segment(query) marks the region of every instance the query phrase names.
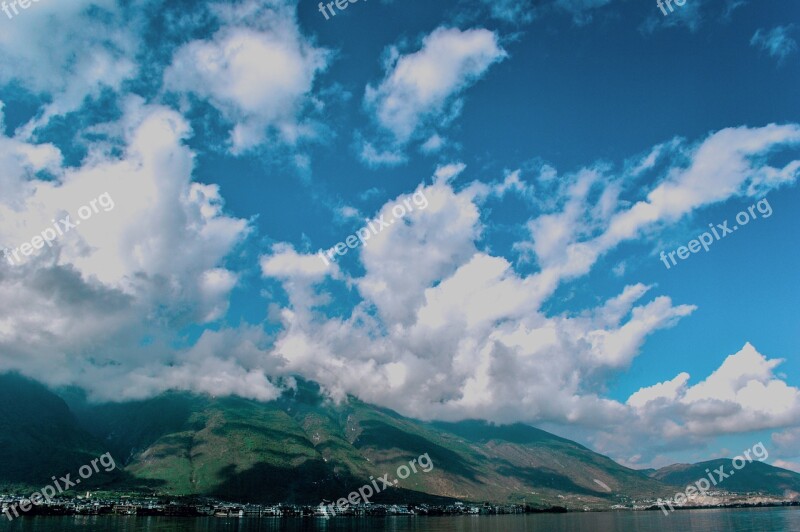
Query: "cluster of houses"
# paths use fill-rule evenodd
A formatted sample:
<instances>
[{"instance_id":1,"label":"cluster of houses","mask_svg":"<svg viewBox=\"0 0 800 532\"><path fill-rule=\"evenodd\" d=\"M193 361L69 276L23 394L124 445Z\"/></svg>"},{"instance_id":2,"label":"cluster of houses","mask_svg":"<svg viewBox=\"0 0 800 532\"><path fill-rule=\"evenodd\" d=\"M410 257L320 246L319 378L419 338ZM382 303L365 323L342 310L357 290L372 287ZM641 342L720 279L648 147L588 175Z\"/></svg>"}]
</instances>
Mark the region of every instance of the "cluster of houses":
<instances>
[{"instance_id":1,"label":"cluster of houses","mask_svg":"<svg viewBox=\"0 0 800 532\"><path fill-rule=\"evenodd\" d=\"M328 501L323 501L318 505L276 504L272 505L232 503L210 498L195 498L191 499L162 497L104 496L87 492L74 498L55 498L35 506L26 504L27 512L23 512L19 506L26 498L20 495L0 495L0 511L10 520L19 516L42 515L122 515L190 517L249 518L276 517L309 517L325 519L338 516L462 515L539 513L543 512L560 513L568 510L557 505L547 509L539 509L520 504L500 505L487 503L475 504L458 502L443 505L431 504L394 504L364 503L352 505L342 510L332 511ZM684 507L721 507L799 505L797 501L791 502L759 494L734 494L720 492L711 494L703 501L694 501ZM639 500L622 500L609 508L613 510L655 510L660 500L645 499ZM585 512L599 509L584 507Z\"/></svg>"},{"instance_id":2,"label":"cluster of houses","mask_svg":"<svg viewBox=\"0 0 800 532\"><path fill-rule=\"evenodd\" d=\"M192 499L173 499L162 497L105 497L88 492L75 498L54 498L23 512L18 507L25 497L19 495L0 495L0 510L11 519L16 513L20 515L121 515L203 517L238 518L283 517L306 517L329 518L334 516L324 501L317 506L286 504L267 505L230 503L210 498ZM457 502L449 505L416 504L385 504L369 503L352 505L340 512L336 512L336 516L459 515L464 514L507 514L539 511L523 505L493 505L488 503L476 505Z\"/></svg>"},{"instance_id":3,"label":"cluster of houses","mask_svg":"<svg viewBox=\"0 0 800 532\"><path fill-rule=\"evenodd\" d=\"M800 506L800 500L792 500L782 497L768 495L757 492L735 493L720 490L708 492L704 495L699 495L688 499L684 502L678 503L673 500L669 501L674 508L679 509L715 508L727 508L773 506ZM617 504L610 505L609 510L631 510L635 511L648 510L663 510L667 499L655 498L630 499L620 496ZM585 511L597 510L597 508L583 507Z\"/></svg>"},{"instance_id":4,"label":"cluster of houses","mask_svg":"<svg viewBox=\"0 0 800 532\"><path fill-rule=\"evenodd\" d=\"M535 510L530 507L522 505L494 505L487 503L480 505L468 504L457 502L447 505L415 504L406 505L366 503L352 505L341 511L331 512L330 507L325 505L327 501L323 502L313 510L316 517L382 515L448 515L481 514L509 514L528 513L542 510Z\"/></svg>"}]
</instances>

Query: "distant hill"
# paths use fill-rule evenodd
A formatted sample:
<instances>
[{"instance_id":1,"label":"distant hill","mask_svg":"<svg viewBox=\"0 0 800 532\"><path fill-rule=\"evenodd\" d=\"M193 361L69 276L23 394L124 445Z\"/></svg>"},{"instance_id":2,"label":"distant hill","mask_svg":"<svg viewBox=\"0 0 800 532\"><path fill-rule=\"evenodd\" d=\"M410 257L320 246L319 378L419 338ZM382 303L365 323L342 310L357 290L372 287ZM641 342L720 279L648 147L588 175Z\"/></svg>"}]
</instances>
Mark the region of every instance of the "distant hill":
<instances>
[{"instance_id":1,"label":"distant hill","mask_svg":"<svg viewBox=\"0 0 800 532\"><path fill-rule=\"evenodd\" d=\"M731 459L717 459L695 464L674 464L649 473L651 477L671 485L684 487L708 476L707 470L712 473L722 465L725 473L736 473L721 481L717 487L722 490L738 493L756 492L765 493L782 497L797 497L800 493L800 474L757 461L746 464L741 470L734 470L731 464ZM714 480L719 477L714 473Z\"/></svg>"}]
</instances>

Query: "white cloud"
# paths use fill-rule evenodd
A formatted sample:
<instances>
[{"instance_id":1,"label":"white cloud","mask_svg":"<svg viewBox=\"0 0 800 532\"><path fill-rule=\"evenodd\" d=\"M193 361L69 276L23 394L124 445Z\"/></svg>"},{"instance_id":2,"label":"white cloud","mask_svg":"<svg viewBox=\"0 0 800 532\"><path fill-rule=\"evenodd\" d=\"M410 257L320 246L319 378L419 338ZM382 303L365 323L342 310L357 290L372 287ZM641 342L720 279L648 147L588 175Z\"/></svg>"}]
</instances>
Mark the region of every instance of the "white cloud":
<instances>
[{"instance_id":1,"label":"white cloud","mask_svg":"<svg viewBox=\"0 0 800 532\"><path fill-rule=\"evenodd\" d=\"M68 2L42 1L21 12L11 21L6 20L0 35L0 83L18 82L34 95L53 98L24 130L27 136L37 127L46 124L51 118L80 108L87 97L97 97L104 88L119 92L123 82L138 74L138 66L134 58L141 44L137 29L141 21L141 2L136 1L126 9L120 6L116 0L72 0Z\"/></svg>"},{"instance_id":2,"label":"white cloud","mask_svg":"<svg viewBox=\"0 0 800 532\"><path fill-rule=\"evenodd\" d=\"M779 125L772 124L758 128L739 127L720 130L694 146L687 147L680 143L672 143L670 157L678 161L664 171L665 176L646 196L629 207L618 198L630 173L618 178L606 175L605 168L583 169L559 192L561 204L552 212L546 212L528 223L532 242L519 242L514 246L526 257L535 257L542 270L540 275L553 283L587 274L599 257L623 242L639 238L646 232L655 230L666 223L673 223L701 208L738 196L762 196L773 189L796 181L800 173L800 159L791 159L782 167L772 167L764 159L775 151L796 149L800 142L800 128L797 124Z\"/></svg>"},{"instance_id":3,"label":"white cloud","mask_svg":"<svg viewBox=\"0 0 800 532\"><path fill-rule=\"evenodd\" d=\"M263 275L283 279L297 279L302 278L310 280L320 280L337 268L335 263L328 265L318 255L298 254L292 246L285 244L276 244L272 250L272 254L261 257L261 268Z\"/></svg>"},{"instance_id":4,"label":"white cloud","mask_svg":"<svg viewBox=\"0 0 800 532\"><path fill-rule=\"evenodd\" d=\"M442 149L447 145L447 140L438 134L434 133L420 146L420 151L425 154L433 154L438 152Z\"/></svg>"},{"instance_id":5,"label":"white cloud","mask_svg":"<svg viewBox=\"0 0 800 532\"><path fill-rule=\"evenodd\" d=\"M599 165L555 178L555 170L544 168L537 182L536 206L541 208L528 225L534 238L527 248L539 268L523 275L508 260L477 247L484 230L481 208L488 193L524 189L519 174L508 173L501 183L463 183L464 164L454 163L437 168L431 184L422 187L430 207L384 230L366 247L353 252L364 273L342 279L361 298L350 316L330 318L308 294L326 295L320 277L311 283L316 292L292 279L282 283L294 304L281 312L282 328L272 353L287 362L284 371L295 371L319 382L336 398L351 394L419 418L458 419L478 416L502 422L518 420L594 430L594 443L602 450L636 448L640 442L649 442L642 460L652 459L652 449L693 445L719 434L784 426L795 422L795 390L773 373L776 363L747 348L698 385L690 386L688 373L634 393L626 404L604 397L608 377L630 366L650 336L689 317L696 308L690 304L677 304L651 286L635 283L575 315L567 313L548 314L544 309L558 287L590 272L598 259L622 242L636 240L708 205L742 195L760 193L796 181L798 162L784 155L800 143L800 129L795 125L725 129L692 146L678 140L663 144L658 156L668 163L650 190L627 190L632 172L654 171L655 164L633 164L616 178L607 166ZM770 167L771 156L782 158L784 167ZM604 430L624 423L631 431ZM643 199L623 199L630 192ZM387 202L382 212L403 198Z\"/></svg>"},{"instance_id":6,"label":"white cloud","mask_svg":"<svg viewBox=\"0 0 800 532\"><path fill-rule=\"evenodd\" d=\"M671 381L640 390L627 400L643 417L654 422L663 413L678 414L682 423L679 433L664 434L671 437L683 436L703 436L752 431L785 426L800 422L800 390L790 386L773 372L780 363L781 359L768 359L757 351L748 342L740 351L727 357L720 367L704 380L692 386L688 385L689 375L683 372Z\"/></svg>"},{"instance_id":7,"label":"white cloud","mask_svg":"<svg viewBox=\"0 0 800 532\"><path fill-rule=\"evenodd\" d=\"M648 403L658 401L673 402L678 398L679 394L685 393L686 384L690 378L689 374L684 372L675 377L673 380L660 383L640 389L629 397L626 404L635 408L644 408Z\"/></svg>"},{"instance_id":8,"label":"white cloud","mask_svg":"<svg viewBox=\"0 0 800 532\"><path fill-rule=\"evenodd\" d=\"M514 193L525 199L533 201L535 189L533 185L523 182L520 177L522 171L517 170L506 173L502 181L497 181L487 184L479 181L470 186L478 200L490 197L502 198L509 193Z\"/></svg>"},{"instance_id":9,"label":"white cloud","mask_svg":"<svg viewBox=\"0 0 800 532\"><path fill-rule=\"evenodd\" d=\"M364 163L373 168L384 166L397 166L406 162L408 158L403 152L396 149L379 149L370 142L364 141L360 153L360 157Z\"/></svg>"},{"instance_id":10,"label":"white cloud","mask_svg":"<svg viewBox=\"0 0 800 532\"><path fill-rule=\"evenodd\" d=\"M62 163L62 154L53 144L34 144L18 138L10 138L0 134L0 187L3 191L3 201L11 208L19 208L23 203L25 198L33 191L34 185L28 179L41 171L58 172ZM3 107L4 103L0 102L0 130L5 130Z\"/></svg>"},{"instance_id":11,"label":"white cloud","mask_svg":"<svg viewBox=\"0 0 800 532\"><path fill-rule=\"evenodd\" d=\"M697 308L691 305L682 305L674 307L670 299L663 296L655 299L645 306L633 308L630 320L618 329L592 331L586 336L592 347L592 355L599 361L608 366L626 367L636 355L646 336L656 329L669 327L675 324L679 319L692 313Z\"/></svg>"},{"instance_id":12,"label":"white cloud","mask_svg":"<svg viewBox=\"0 0 800 532\"><path fill-rule=\"evenodd\" d=\"M345 205L336 210L337 216L344 220L357 219L363 218L362 217L358 209L349 205Z\"/></svg>"},{"instance_id":13,"label":"white cloud","mask_svg":"<svg viewBox=\"0 0 800 532\"><path fill-rule=\"evenodd\" d=\"M227 361L215 357L192 361L193 370L185 369L170 346L174 332L187 324L213 322L224 315L239 275L224 266L225 257L250 231L247 221L225 215L218 186L193 182L194 154L183 143L192 132L184 119L172 110L130 99L119 126L125 151L120 155L105 154L100 148L79 167L61 167L60 152L50 145L30 145L0 136L0 142L19 155L5 158L15 196L0 197L0 241L13 249L52 225L51 220L69 214L77 220L75 209L108 192L114 208L100 210L80 225L16 265L0 261L0 295L13 305L0 312L0 368L17 370L51 384L78 384L106 400L137 396L143 392L117 393L130 385L127 373L150 372L148 389L163 390L174 385L208 391L235 390L239 381L241 394L248 395L247 386L254 386L253 397L267 397L264 381L251 374L253 368L236 367L237 359L228 353L220 353ZM38 180L26 168L47 165L55 179ZM221 381L202 377L198 370L203 368L228 375Z\"/></svg>"},{"instance_id":14,"label":"white cloud","mask_svg":"<svg viewBox=\"0 0 800 532\"><path fill-rule=\"evenodd\" d=\"M551 293L551 284L534 275L520 276L506 259L478 251L474 245L482 230L474 185L457 192L450 183L465 167L457 163L438 168L433 184L422 189L430 204L425 210L412 212L406 223L389 226L358 253L365 275L351 280L363 300L348 319L332 319L313 311L306 285L294 279L283 283L294 305L282 312L284 330L277 339L274 354L288 362L283 370L298 372L321 383L335 398L350 393L417 417L454 419L477 416L498 420L550 420L600 425L624 414L625 406L600 397L583 386L595 372L623 365L634 357L646 337L692 311L690 306L673 306L665 296L640 304L647 287L631 286L601 309L576 317L543 315L541 305ZM401 201L402 197L387 203L384 210Z\"/></svg>"},{"instance_id":15,"label":"white cloud","mask_svg":"<svg viewBox=\"0 0 800 532\"><path fill-rule=\"evenodd\" d=\"M163 78L168 89L192 94L207 100L219 110L228 121L234 124L230 138L233 153L241 153L264 143L270 131L276 132L283 141L292 144L303 138L313 137L317 134L312 124L302 119L303 110L312 103L310 92L316 75L327 66L328 51L314 46L301 35L294 13L295 6L277 4L267 6L251 0L221 12L225 23L210 40L193 40L177 50Z\"/></svg>"},{"instance_id":16,"label":"white cloud","mask_svg":"<svg viewBox=\"0 0 800 532\"><path fill-rule=\"evenodd\" d=\"M393 225L375 236L361 252L361 259L367 273L356 281L361 294L373 302L382 316L390 322L406 322L412 318L414 310L424 298L424 291L433 282L453 273L460 263L475 253L474 242L480 232L479 211L469 197L455 194L449 186L439 184L423 189L429 204L425 210L416 210L403 220L407 223ZM390 219L390 207L403 200L399 197L396 201L386 204L378 214ZM408 257L414 257L413 262L409 264Z\"/></svg>"},{"instance_id":17,"label":"white cloud","mask_svg":"<svg viewBox=\"0 0 800 532\"><path fill-rule=\"evenodd\" d=\"M484 75L493 64L503 60L507 55L500 45L496 34L486 29L463 30L440 27L424 38L421 49L403 56L395 48L384 79L377 87L367 86L364 101L365 106L374 116L374 122L392 138L387 148L381 149L375 148L372 143L365 143L361 157L372 164L385 163L396 163L401 160L404 147L411 140L421 136L430 139L435 135L434 126L447 123L457 116L463 103L460 94ZM393 157L388 157L385 153L394 153Z\"/></svg>"},{"instance_id":18,"label":"white cloud","mask_svg":"<svg viewBox=\"0 0 800 532\"><path fill-rule=\"evenodd\" d=\"M459 176L466 168L466 165L460 162L457 162L438 166L434 174L434 179L436 183L448 183Z\"/></svg>"}]
</instances>

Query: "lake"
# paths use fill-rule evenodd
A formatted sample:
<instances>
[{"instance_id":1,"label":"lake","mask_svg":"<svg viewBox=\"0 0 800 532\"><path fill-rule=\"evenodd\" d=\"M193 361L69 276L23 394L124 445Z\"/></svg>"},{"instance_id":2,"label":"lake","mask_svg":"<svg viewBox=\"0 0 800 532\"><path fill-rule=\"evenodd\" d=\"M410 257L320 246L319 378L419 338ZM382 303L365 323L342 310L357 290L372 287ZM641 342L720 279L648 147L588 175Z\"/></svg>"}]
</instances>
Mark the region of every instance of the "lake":
<instances>
[{"instance_id":1,"label":"lake","mask_svg":"<svg viewBox=\"0 0 800 532\"><path fill-rule=\"evenodd\" d=\"M661 512L625 512L515 515L429 517L345 518L322 519L316 518L273 518L251 519L136 517L104 516L33 517L0 522L0 531L48 532L52 531L193 532L215 532L219 531L264 532L281 531L370 532L375 531L398 532L424 531L437 532L630 532L719 532L726 531L749 532L800 532L800 508L784 508L697 510L679 511L665 517Z\"/></svg>"}]
</instances>

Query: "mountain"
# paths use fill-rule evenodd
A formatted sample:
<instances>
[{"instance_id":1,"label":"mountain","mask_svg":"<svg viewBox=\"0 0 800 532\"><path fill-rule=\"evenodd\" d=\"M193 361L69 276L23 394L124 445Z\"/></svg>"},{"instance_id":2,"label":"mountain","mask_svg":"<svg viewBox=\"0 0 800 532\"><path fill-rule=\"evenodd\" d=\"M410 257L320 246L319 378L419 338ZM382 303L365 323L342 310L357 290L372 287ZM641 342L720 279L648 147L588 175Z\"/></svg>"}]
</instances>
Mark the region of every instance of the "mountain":
<instances>
[{"instance_id":1,"label":"mountain","mask_svg":"<svg viewBox=\"0 0 800 532\"><path fill-rule=\"evenodd\" d=\"M371 499L377 502L423 502L459 500L527 503L536 506L605 507L627 500L669 496L721 466L730 471L732 462L723 459L693 464L678 464L647 472L631 470L577 443L524 424L496 425L474 419L455 423L417 421L352 398L338 405L327 400L314 383L300 381L295 391L267 404L237 397L219 397L172 392L148 400L122 403L90 404L79 390L61 390L60 396L37 383L14 374L0 375L0 441L5 452L0 465L0 489L8 491L20 487L36 489L50 482L50 476L70 473L104 453L111 452L119 469L86 481L89 487L178 495L208 495L235 501L309 503L338 499L385 474L395 480L399 466L427 455L434 468L423 467ZM789 498L800 492L800 475L755 460L721 483L720 489L733 492L760 492Z\"/></svg>"},{"instance_id":2,"label":"mountain","mask_svg":"<svg viewBox=\"0 0 800 532\"><path fill-rule=\"evenodd\" d=\"M317 503L323 499L334 500L387 473L394 480L398 467L427 453L434 467L429 472L417 471L372 499L376 501L412 502L456 500L518 502L547 506L554 504L571 507L607 506L625 499L665 495L674 490L657 480L623 466L576 443L524 424L497 426L479 420L454 423L426 423L406 418L392 411L351 398L339 405L324 398L315 384L301 381L294 392L268 404L236 397L215 397L173 392L143 401L95 405L73 390L61 390L61 397L34 383L11 375L3 388L6 400L0 403L3 441L8 445L0 476L0 482L26 482L35 486L50 475L67 473L108 451L122 470L116 477L112 488L178 495L208 495L236 501Z\"/></svg>"},{"instance_id":3,"label":"mountain","mask_svg":"<svg viewBox=\"0 0 800 532\"><path fill-rule=\"evenodd\" d=\"M675 464L650 472L648 476L674 486L685 487L696 482L712 473L715 482L720 476L713 472L722 467L725 474L735 473L720 481L717 488L726 491L738 493L756 492L774 495L780 497L792 498L800 495L800 474L758 461L749 462L739 470L733 470L731 459L717 459L695 464Z\"/></svg>"},{"instance_id":4,"label":"mountain","mask_svg":"<svg viewBox=\"0 0 800 532\"><path fill-rule=\"evenodd\" d=\"M6 491L31 487L38 489L43 485L52 483L51 477L71 474L74 479L80 466L87 464L104 453L102 443L81 427L65 402L42 385L13 373L0 375L0 447L3 451L3 458L0 462L0 489ZM96 486L99 482L117 479L118 472L87 480L85 485Z\"/></svg>"},{"instance_id":5,"label":"mountain","mask_svg":"<svg viewBox=\"0 0 800 532\"><path fill-rule=\"evenodd\" d=\"M368 482L387 473L394 479L397 467L427 453L434 465L433 471L415 473L372 500L431 501L437 498L541 504L606 505L623 497L666 494L668 487L638 472L627 468L576 443L526 425L495 426L478 420L455 423L423 423L352 398L337 406L323 397L314 383L300 382L295 393L267 404L235 397L216 398L174 392L149 400L116 404L91 405L74 395L69 401L84 427L125 463L131 487L152 489L169 494L207 494L229 499L268 502L318 502L323 499L338 499Z\"/></svg>"}]
</instances>

